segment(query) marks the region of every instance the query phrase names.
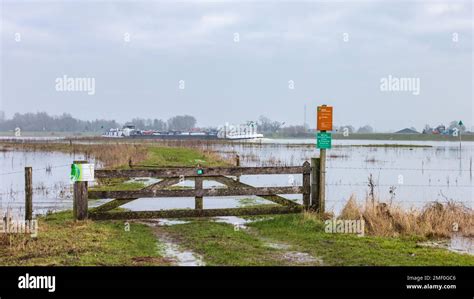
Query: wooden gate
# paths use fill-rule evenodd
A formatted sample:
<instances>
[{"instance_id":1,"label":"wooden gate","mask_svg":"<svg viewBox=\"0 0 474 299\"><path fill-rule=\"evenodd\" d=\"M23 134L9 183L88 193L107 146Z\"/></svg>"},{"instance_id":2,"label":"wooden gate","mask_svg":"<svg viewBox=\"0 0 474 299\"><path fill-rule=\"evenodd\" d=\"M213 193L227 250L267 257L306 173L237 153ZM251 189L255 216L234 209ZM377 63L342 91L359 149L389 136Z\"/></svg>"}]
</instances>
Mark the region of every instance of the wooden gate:
<instances>
[{"instance_id":1,"label":"wooden gate","mask_svg":"<svg viewBox=\"0 0 474 299\"><path fill-rule=\"evenodd\" d=\"M311 165L306 161L302 166L270 167L210 167L204 168L200 167L135 169L119 170L95 170L95 177L99 179L112 178L133 178L148 177L162 179L156 183L139 190L131 191L122 190L116 191L102 191L88 190L87 182L75 182L74 191L74 217L79 220L88 218L100 220L109 219L133 219L156 218L230 216L296 213L308 209L310 205L311 187L310 177ZM165 197L195 197L195 209L180 209L149 211L111 211L114 209L139 198L162 198ZM257 196L273 202L279 205L263 205L255 207L211 209L203 209L203 198L215 196ZM255 187L241 182L233 177L239 177L243 175L274 175L277 174L302 174L302 186L260 187ZM103 198L113 198L113 200L93 209L88 210L87 199L100 199ZM169 188L184 179L194 179L194 188L184 189L173 189ZM303 194L303 205L297 203L278 194ZM219 182L227 187L216 187L209 189L203 189L204 180Z\"/></svg>"}]
</instances>

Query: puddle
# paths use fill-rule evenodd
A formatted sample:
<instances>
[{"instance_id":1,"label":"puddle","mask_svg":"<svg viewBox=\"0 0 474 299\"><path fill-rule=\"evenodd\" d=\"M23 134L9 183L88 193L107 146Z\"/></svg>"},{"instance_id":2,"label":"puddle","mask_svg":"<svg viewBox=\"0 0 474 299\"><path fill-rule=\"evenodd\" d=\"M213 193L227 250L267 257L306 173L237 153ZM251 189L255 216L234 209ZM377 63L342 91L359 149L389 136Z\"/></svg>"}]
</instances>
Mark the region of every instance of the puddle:
<instances>
[{"instance_id":1,"label":"puddle","mask_svg":"<svg viewBox=\"0 0 474 299\"><path fill-rule=\"evenodd\" d=\"M245 219L240 217L232 216L221 216L219 217L213 217L214 221L217 222L225 223L230 224L237 228L243 228L243 229L247 228L246 224L260 221L272 219L272 217L268 217L255 219Z\"/></svg>"},{"instance_id":2,"label":"puddle","mask_svg":"<svg viewBox=\"0 0 474 299\"><path fill-rule=\"evenodd\" d=\"M282 255L283 259L290 261L291 263L298 264L312 264L317 263L321 265L324 263L321 259L313 257L307 253L301 252L291 251L287 251Z\"/></svg>"},{"instance_id":3,"label":"puddle","mask_svg":"<svg viewBox=\"0 0 474 299\"><path fill-rule=\"evenodd\" d=\"M266 243L264 243L266 247L273 248L273 249L282 250L283 252L281 256L282 259L288 261L293 264L310 264L315 265L313 264L323 265L323 259L315 257L307 253L295 251L291 251L291 245L280 243L271 242L266 240L262 239Z\"/></svg>"},{"instance_id":4,"label":"puddle","mask_svg":"<svg viewBox=\"0 0 474 299\"><path fill-rule=\"evenodd\" d=\"M189 223L189 221L187 221L172 219L161 218L159 219L152 219L142 220L142 222L146 224L150 224L154 226L169 226L183 224Z\"/></svg>"},{"instance_id":5,"label":"puddle","mask_svg":"<svg viewBox=\"0 0 474 299\"><path fill-rule=\"evenodd\" d=\"M470 237L466 237L459 235L453 235L451 239L447 240L425 241L427 242L418 243L418 245L426 247L437 248L441 248L449 250L453 252L467 254L474 255L474 238Z\"/></svg>"},{"instance_id":6,"label":"puddle","mask_svg":"<svg viewBox=\"0 0 474 299\"><path fill-rule=\"evenodd\" d=\"M234 216L222 216L218 217L215 217L214 220L216 222L226 223L231 225L245 227L245 224L252 222L252 220L250 220Z\"/></svg>"},{"instance_id":7,"label":"puddle","mask_svg":"<svg viewBox=\"0 0 474 299\"><path fill-rule=\"evenodd\" d=\"M286 244L274 243L270 242L266 242L265 245L266 246L270 248L281 250L287 250L291 248L291 246Z\"/></svg>"},{"instance_id":8,"label":"puddle","mask_svg":"<svg viewBox=\"0 0 474 299\"><path fill-rule=\"evenodd\" d=\"M155 235L157 239L158 243L158 250L162 253L164 258L172 261L177 266L204 266L205 264L202 257L189 250L184 250L171 238L161 231L155 230ZM148 219L140 221L140 223L154 227L166 225L175 225L179 224L188 223L187 221L164 219Z\"/></svg>"},{"instance_id":9,"label":"puddle","mask_svg":"<svg viewBox=\"0 0 474 299\"><path fill-rule=\"evenodd\" d=\"M201 257L191 251L182 250L179 245L173 242L170 238L165 236L165 235L157 236L160 243L159 247L160 251L164 254L164 257L173 260L177 266L204 266L205 264Z\"/></svg>"},{"instance_id":10,"label":"puddle","mask_svg":"<svg viewBox=\"0 0 474 299\"><path fill-rule=\"evenodd\" d=\"M458 235L454 235L451 239L451 240L449 244L448 249L452 251L462 253L466 253L472 255L474 255L474 238L465 237Z\"/></svg>"}]
</instances>

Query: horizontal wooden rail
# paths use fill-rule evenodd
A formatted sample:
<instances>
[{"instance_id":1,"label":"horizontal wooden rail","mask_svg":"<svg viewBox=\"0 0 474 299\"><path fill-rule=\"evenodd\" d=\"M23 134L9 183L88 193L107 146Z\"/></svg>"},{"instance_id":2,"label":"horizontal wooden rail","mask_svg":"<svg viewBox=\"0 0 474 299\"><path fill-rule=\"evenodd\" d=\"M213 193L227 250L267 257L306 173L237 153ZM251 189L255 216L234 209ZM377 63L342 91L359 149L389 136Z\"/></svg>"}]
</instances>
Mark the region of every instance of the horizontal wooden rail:
<instances>
[{"instance_id":1,"label":"horizontal wooden rail","mask_svg":"<svg viewBox=\"0 0 474 299\"><path fill-rule=\"evenodd\" d=\"M189 197L230 196L248 195L267 196L278 194L302 194L304 190L302 186L289 186L285 187L270 187L228 188L206 189L196 190L192 189L172 190L153 190L121 191L88 191L88 197L92 199L114 198L117 199L142 198L163 197Z\"/></svg>"},{"instance_id":2,"label":"horizontal wooden rail","mask_svg":"<svg viewBox=\"0 0 474 299\"><path fill-rule=\"evenodd\" d=\"M90 213L89 216L91 219L98 220L127 219L137 219L160 218L171 218L194 217L233 216L256 215L279 214L284 214L301 212L304 208L302 206L294 207L270 206L268 207L259 207L237 208L215 209L186 209L170 210L148 211L134 211L118 212L96 213Z\"/></svg>"},{"instance_id":3,"label":"horizontal wooden rail","mask_svg":"<svg viewBox=\"0 0 474 299\"><path fill-rule=\"evenodd\" d=\"M193 177L200 176L204 177L209 176L223 176L221 175L230 176L250 175L269 174L299 174L303 173L303 166L285 166L283 167L220 167L198 168L193 167L173 168L138 169L112 170L95 170L95 178L112 178L135 177L144 177L167 178L184 176L185 177ZM202 169L202 174L197 174L197 169Z\"/></svg>"},{"instance_id":4,"label":"horizontal wooden rail","mask_svg":"<svg viewBox=\"0 0 474 299\"><path fill-rule=\"evenodd\" d=\"M88 198L95 199L112 198L112 201L90 210L90 218L98 220L113 219L177 218L186 217L200 217L254 215L296 213L309 209L311 188L310 183L310 177L311 167L307 161L301 166L267 167L191 167L130 169L122 170L96 170L95 177L99 179L108 178L154 177L164 179L140 190L120 190L112 191L88 190L86 185L85 192L81 193L75 189L75 206L81 203L87 203ZM114 209L139 198L158 198L161 197L195 197L195 209L187 209L148 211L113 211ZM281 206L270 205L242 208L204 209L203 204L203 197L217 197L235 196L260 196ZM303 179L303 186L254 187L233 179L230 177L239 177L243 175L264 175L267 174L301 174ZM183 177L188 179L193 178L195 182L194 189L164 189L180 182ZM227 188L202 189L202 180L212 180L225 184ZM286 194L303 194L303 205L280 196ZM76 216L75 219L83 219Z\"/></svg>"}]
</instances>

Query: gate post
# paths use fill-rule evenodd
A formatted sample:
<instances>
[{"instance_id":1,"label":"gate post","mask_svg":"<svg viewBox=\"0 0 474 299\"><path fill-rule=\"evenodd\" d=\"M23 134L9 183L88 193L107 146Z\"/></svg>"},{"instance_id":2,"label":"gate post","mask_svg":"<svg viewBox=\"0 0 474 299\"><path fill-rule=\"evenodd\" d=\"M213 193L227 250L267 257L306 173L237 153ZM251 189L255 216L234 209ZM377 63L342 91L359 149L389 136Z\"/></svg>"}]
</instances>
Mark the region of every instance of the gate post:
<instances>
[{"instance_id":1,"label":"gate post","mask_svg":"<svg viewBox=\"0 0 474 299\"><path fill-rule=\"evenodd\" d=\"M325 212L325 193L326 178L325 180L326 174L326 151L325 149L321 149L319 162L318 177L319 181L318 182L318 197L319 201L318 211L322 216Z\"/></svg>"},{"instance_id":2,"label":"gate post","mask_svg":"<svg viewBox=\"0 0 474 299\"><path fill-rule=\"evenodd\" d=\"M237 153L236 156L236 167L240 167L240 157ZM240 182L240 175L237 175L236 177L236 181L239 182Z\"/></svg>"},{"instance_id":3,"label":"gate post","mask_svg":"<svg viewBox=\"0 0 474 299\"><path fill-rule=\"evenodd\" d=\"M195 209L198 210L202 210L203 208L203 199L202 195L203 187L203 181L202 177L195 177Z\"/></svg>"},{"instance_id":4,"label":"gate post","mask_svg":"<svg viewBox=\"0 0 474 299\"><path fill-rule=\"evenodd\" d=\"M32 220L32 212L33 208L32 203L33 190L32 181L32 167L25 167L25 220Z\"/></svg>"},{"instance_id":5,"label":"gate post","mask_svg":"<svg viewBox=\"0 0 474 299\"><path fill-rule=\"evenodd\" d=\"M320 162L320 158L311 158L311 206L314 211L319 211L319 181L320 183L319 176Z\"/></svg>"},{"instance_id":6,"label":"gate post","mask_svg":"<svg viewBox=\"0 0 474 299\"><path fill-rule=\"evenodd\" d=\"M88 181L75 181L73 189L74 194L73 198L73 218L76 220L84 220L88 218ZM87 161L74 161L73 164L87 164Z\"/></svg>"},{"instance_id":7,"label":"gate post","mask_svg":"<svg viewBox=\"0 0 474 299\"><path fill-rule=\"evenodd\" d=\"M315 211L321 215L323 215L325 211L325 155L322 155L321 158L311 158L311 164L312 168L311 173L311 206ZM323 154L323 151L320 152Z\"/></svg>"},{"instance_id":8,"label":"gate post","mask_svg":"<svg viewBox=\"0 0 474 299\"><path fill-rule=\"evenodd\" d=\"M303 162L303 205L305 210L308 210L310 205L310 201L311 189L310 181L311 167L308 161Z\"/></svg>"}]
</instances>

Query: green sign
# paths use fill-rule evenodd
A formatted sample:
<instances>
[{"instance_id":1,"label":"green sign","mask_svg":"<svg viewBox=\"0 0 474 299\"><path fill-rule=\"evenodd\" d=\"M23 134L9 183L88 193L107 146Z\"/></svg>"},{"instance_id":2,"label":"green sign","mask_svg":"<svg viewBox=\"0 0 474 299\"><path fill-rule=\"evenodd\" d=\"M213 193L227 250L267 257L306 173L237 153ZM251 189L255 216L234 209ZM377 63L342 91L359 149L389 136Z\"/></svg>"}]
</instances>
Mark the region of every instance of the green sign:
<instances>
[{"instance_id":1,"label":"green sign","mask_svg":"<svg viewBox=\"0 0 474 299\"><path fill-rule=\"evenodd\" d=\"M203 169L197 169L197 173L198 175L202 175L203 173Z\"/></svg>"},{"instance_id":2,"label":"green sign","mask_svg":"<svg viewBox=\"0 0 474 299\"><path fill-rule=\"evenodd\" d=\"M317 148L322 149L330 149L331 147L332 136L331 133L324 132L320 132L318 133L317 134Z\"/></svg>"}]
</instances>

